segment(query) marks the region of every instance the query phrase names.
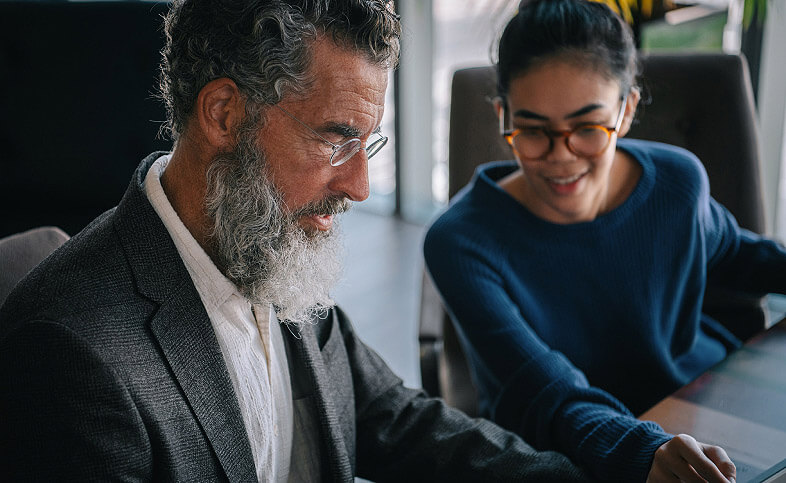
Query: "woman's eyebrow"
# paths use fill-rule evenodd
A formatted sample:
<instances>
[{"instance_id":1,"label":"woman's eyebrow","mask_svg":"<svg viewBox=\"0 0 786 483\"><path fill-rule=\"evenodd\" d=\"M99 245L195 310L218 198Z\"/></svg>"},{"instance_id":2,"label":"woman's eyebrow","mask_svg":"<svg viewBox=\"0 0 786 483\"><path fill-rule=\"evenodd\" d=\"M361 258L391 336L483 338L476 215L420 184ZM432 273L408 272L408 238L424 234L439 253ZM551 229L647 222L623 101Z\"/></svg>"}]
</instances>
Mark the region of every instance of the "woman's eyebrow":
<instances>
[{"instance_id":1,"label":"woman's eyebrow","mask_svg":"<svg viewBox=\"0 0 786 483\"><path fill-rule=\"evenodd\" d=\"M514 117L537 120L548 121L549 118L540 114L524 109L520 109L514 112ZM600 108L604 107L602 104L594 103L583 107L565 116L565 119L569 119L581 116Z\"/></svg>"},{"instance_id":2,"label":"woman's eyebrow","mask_svg":"<svg viewBox=\"0 0 786 483\"><path fill-rule=\"evenodd\" d=\"M541 120L546 121L550 119L545 116L536 113L525 109L520 109L514 112L513 117L517 117L527 119Z\"/></svg>"},{"instance_id":3,"label":"woman's eyebrow","mask_svg":"<svg viewBox=\"0 0 786 483\"><path fill-rule=\"evenodd\" d=\"M590 104L579 109L565 116L565 119L569 119L579 117L597 109L605 107L601 104L594 103L596 104Z\"/></svg>"}]
</instances>

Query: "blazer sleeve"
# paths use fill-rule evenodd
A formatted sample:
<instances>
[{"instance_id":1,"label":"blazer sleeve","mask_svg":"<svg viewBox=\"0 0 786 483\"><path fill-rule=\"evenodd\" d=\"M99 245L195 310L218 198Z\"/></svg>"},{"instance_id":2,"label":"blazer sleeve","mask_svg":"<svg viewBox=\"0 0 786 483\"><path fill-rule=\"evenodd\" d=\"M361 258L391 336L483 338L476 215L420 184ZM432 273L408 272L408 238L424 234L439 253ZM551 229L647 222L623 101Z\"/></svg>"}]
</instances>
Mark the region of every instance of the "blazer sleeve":
<instances>
[{"instance_id":1,"label":"blazer sleeve","mask_svg":"<svg viewBox=\"0 0 786 483\"><path fill-rule=\"evenodd\" d=\"M150 444L139 415L128 392L117 376L78 335L58 323L49 321L32 321L20 325L5 336L0 346L0 466L5 478L14 481L106 481L120 477L127 481L149 480L152 476Z\"/></svg>"},{"instance_id":2,"label":"blazer sleeve","mask_svg":"<svg viewBox=\"0 0 786 483\"><path fill-rule=\"evenodd\" d=\"M470 418L458 410L449 407L440 399L430 398L422 391L404 387L401 380L393 374L381 358L358 339L345 315L336 308L351 367L355 397L357 433L357 476L376 481L506 481L521 480L545 482L586 481L586 476L563 455L553 452L537 452L515 435L486 420Z\"/></svg>"}]
</instances>

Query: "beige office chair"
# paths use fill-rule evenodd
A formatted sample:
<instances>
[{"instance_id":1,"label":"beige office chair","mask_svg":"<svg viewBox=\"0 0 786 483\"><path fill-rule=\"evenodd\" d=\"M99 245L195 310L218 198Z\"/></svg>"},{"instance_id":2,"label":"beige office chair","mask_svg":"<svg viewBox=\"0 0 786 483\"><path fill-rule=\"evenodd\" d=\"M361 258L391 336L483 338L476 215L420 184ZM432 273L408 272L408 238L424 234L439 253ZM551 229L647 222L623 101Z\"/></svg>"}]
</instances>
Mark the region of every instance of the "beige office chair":
<instances>
[{"instance_id":1,"label":"beige office chair","mask_svg":"<svg viewBox=\"0 0 786 483\"><path fill-rule=\"evenodd\" d=\"M638 119L627 137L655 140L681 146L694 152L704 163L710 179L712 195L735 215L740 225L758 233L765 232L758 143L752 89L746 61L742 56L719 54L660 55L643 58L645 97L651 96L651 105L640 105ZM488 161L513 158L510 148L500 135L491 100L497 93L494 67L479 67L455 71L452 87L449 144L449 193L451 197L470 180L477 165ZM431 395L444 397L448 403L471 414L476 413L476 391L454 329L428 276L424 274L420 320L420 356L423 387ZM722 291L710 283L703 308L743 340L765 327L766 317L762 299Z\"/></svg>"},{"instance_id":2,"label":"beige office chair","mask_svg":"<svg viewBox=\"0 0 786 483\"><path fill-rule=\"evenodd\" d=\"M1 308L7 296L19 281L32 269L58 247L69 239L68 235L58 228L52 227L41 227L8 236L0 239L0 306Z\"/></svg>"}]
</instances>

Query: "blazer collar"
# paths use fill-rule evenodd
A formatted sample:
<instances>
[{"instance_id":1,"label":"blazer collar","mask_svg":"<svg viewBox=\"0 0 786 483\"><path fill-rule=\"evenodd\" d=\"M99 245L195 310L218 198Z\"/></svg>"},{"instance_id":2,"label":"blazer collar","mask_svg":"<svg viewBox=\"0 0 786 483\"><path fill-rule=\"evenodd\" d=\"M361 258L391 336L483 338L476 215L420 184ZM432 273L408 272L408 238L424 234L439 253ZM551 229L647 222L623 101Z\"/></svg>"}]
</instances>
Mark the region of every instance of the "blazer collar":
<instances>
[{"instance_id":1,"label":"blazer collar","mask_svg":"<svg viewBox=\"0 0 786 483\"><path fill-rule=\"evenodd\" d=\"M165 227L146 197L143 186L145 175L154 161L165 153L157 152L144 159L135 172L132 180L115 213L114 225L135 278L136 286L140 293L159 304L159 308L150 321L151 330L215 452L230 482L256 480L256 473L250 446L237 400L212 325L191 279Z\"/></svg>"}]
</instances>

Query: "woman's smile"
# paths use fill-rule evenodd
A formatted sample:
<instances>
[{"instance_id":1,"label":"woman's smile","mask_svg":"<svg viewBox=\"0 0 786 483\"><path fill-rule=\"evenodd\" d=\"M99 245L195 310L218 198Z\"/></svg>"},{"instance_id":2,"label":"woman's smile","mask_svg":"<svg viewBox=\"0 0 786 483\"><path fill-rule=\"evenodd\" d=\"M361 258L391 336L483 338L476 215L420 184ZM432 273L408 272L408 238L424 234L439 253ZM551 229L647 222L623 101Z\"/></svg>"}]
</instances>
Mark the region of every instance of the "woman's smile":
<instances>
[{"instance_id":1,"label":"woman's smile","mask_svg":"<svg viewBox=\"0 0 786 483\"><path fill-rule=\"evenodd\" d=\"M556 193L560 195L570 195L575 193L578 191L581 180L589 173L589 170L585 170L572 175L550 176L544 176L544 178L551 186Z\"/></svg>"}]
</instances>

